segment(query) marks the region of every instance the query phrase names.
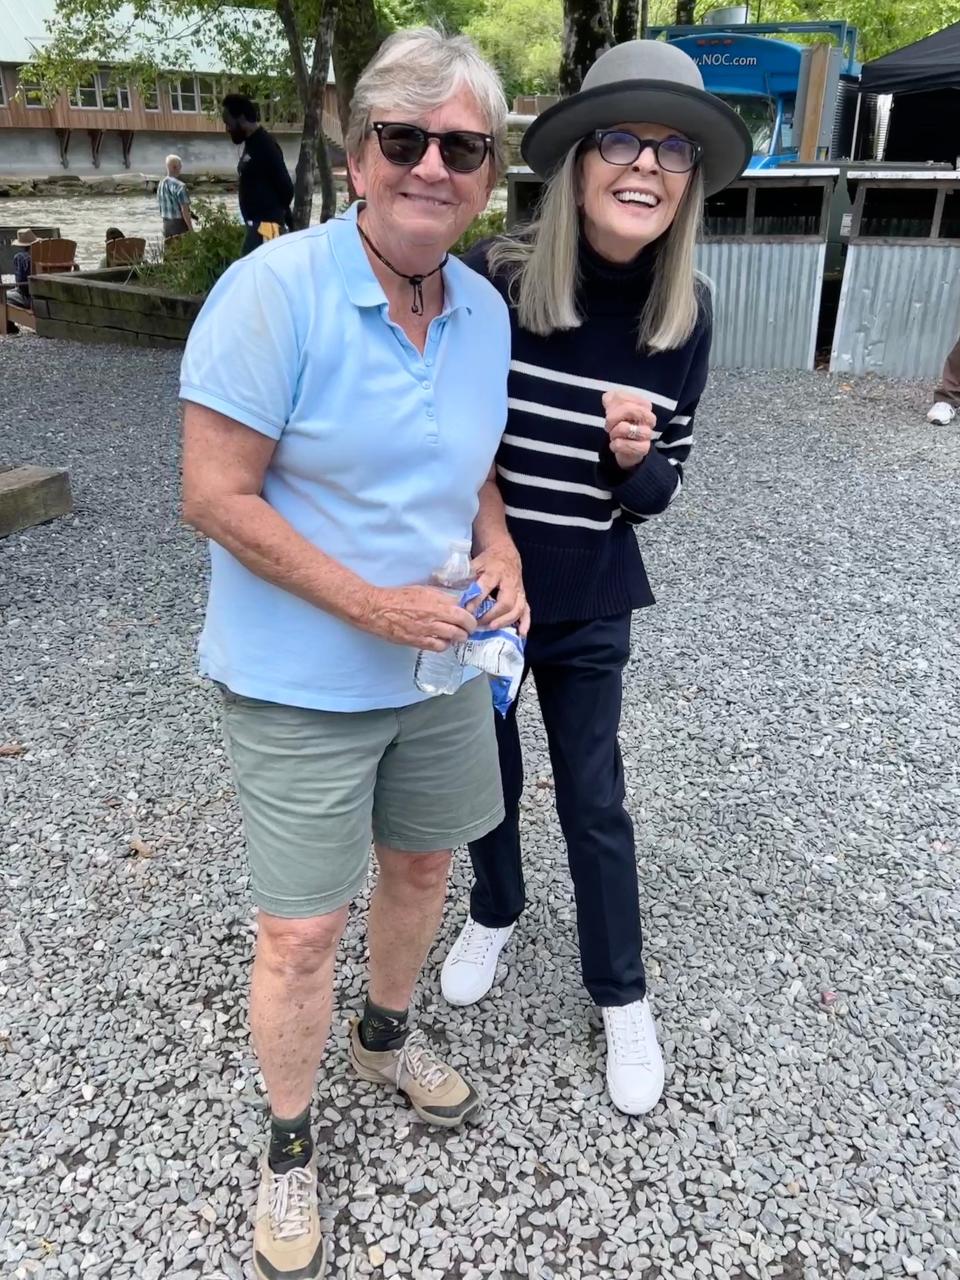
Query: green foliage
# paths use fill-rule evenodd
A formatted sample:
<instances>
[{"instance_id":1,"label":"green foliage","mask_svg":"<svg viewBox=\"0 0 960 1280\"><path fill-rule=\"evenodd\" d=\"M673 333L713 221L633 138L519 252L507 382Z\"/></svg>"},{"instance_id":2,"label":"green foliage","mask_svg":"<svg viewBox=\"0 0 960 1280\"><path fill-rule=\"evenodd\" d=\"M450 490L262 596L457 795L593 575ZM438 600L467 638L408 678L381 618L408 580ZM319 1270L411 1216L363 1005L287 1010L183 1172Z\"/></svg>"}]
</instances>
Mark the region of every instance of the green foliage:
<instances>
[{"instance_id":1,"label":"green foliage","mask_svg":"<svg viewBox=\"0 0 960 1280\"><path fill-rule=\"evenodd\" d=\"M519 94L554 93L557 89L563 21L562 0L485 0L482 11L472 18L466 27L466 34L470 35L484 54L497 68L503 80L509 102Z\"/></svg>"},{"instance_id":2,"label":"green foliage","mask_svg":"<svg viewBox=\"0 0 960 1280\"><path fill-rule=\"evenodd\" d=\"M190 202L197 230L173 240L167 247L162 261L144 264L139 270L139 277L144 284L178 294L205 295L232 263L240 257L245 233L245 227L233 219L222 205L199 199Z\"/></svg>"},{"instance_id":3,"label":"green foliage","mask_svg":"<svg viewBox=\"0 0 960 1280\"><path fill-rule=\"evenodd\" d=\"M505 212L501 210L489 210L476 218L453 246L450 252L455 255L459 256L465 253L478 241L487 238L504 234L506 225Z\"/></svg>"},{"instance_id":4,"label":"green foliage","mask_svg":"<svg viewBox=\"0 0 960 1280\"><path fill-rule=\"evenodd\" d=\"M483 0L377 0L377 9L385 25L391 29L427 25L439 26L451 35L462 32L474 16L483 9Z\"/></svg>"},{"instance_id":5,"label":"green foliage","mask_svg":"<svg viewBox=\"0 0 960 1280\"><path fill-rule=\"evenodd\" d=\"M806 3L802 0L762 0L760 18L756 19L756 7L751 9L751 18L763 21L802 21L822 19L845 19L860 30L860 58L865 61L876 58L923 38L960 19L960 0L831 0L827 3L817 4Z\"/></svg>"},{"instance_id":6,"label":"green foliage","mask_svg":"<svg viewBox=\"0 0 960 1280\"><path fill-rule=\"evenodd\" d=\"M864 61L875 59L936 32L960 19L960 0L824 0L751 0L750 20L760 22L795 22L825 20L846 20L860 32L859 57ZM675 5L663 16L662 0L656 0L651 6L651 23L668 23L674 21ZM711 0L698 0L696 7L697 21L718 4Z\"/></svg>"}]
</instances>

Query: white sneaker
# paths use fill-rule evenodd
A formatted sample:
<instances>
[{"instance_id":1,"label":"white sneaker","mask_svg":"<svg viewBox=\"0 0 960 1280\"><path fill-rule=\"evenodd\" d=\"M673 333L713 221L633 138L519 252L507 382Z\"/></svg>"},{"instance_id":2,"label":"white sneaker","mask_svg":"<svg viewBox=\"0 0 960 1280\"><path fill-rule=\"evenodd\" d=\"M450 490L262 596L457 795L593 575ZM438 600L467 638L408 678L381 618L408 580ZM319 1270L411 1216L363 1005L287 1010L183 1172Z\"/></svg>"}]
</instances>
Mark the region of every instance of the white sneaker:
<instances>
[{"instance_id":1,"label":"white sneaker","mask_svg":"<svg viewBox=\"0 0 960 1280\"><path fill-rule=\"evenodd\" d=\"M956 415L956 411L955 407L944 401L937 401L930 409L927 414L927 418L929 422L939 425L948 425L953 421Z\"/></svg>"},{"instance_id":2,"label":"white sneaker","mask_svg":"<svg viewBox=\"0 0 960 1280\"><path fill-rule=\"evenodd\" d=\"M481 925L468 916L467 922L444 962L441 974L441 989L447 1002L456 1006L466 1006L474 1003L487 994L493 984L500 952L514 931L515 925L492 929Z\"/></svg>"},{"instance_id":3,"label":"white sneaker","mask_svg":"<svg viewBox=\"0 0 960 1280\"><path fill-rule=\"evenodd\" d=\"M602 1008L607 1044L607 1085L613 1103L621 1112L632 1115L644 1114L652 1109L661 1097L664 1085L664 1066L653 1017L647 1000L643 999L623 1006Z\"/></svg>"}]
</instances>

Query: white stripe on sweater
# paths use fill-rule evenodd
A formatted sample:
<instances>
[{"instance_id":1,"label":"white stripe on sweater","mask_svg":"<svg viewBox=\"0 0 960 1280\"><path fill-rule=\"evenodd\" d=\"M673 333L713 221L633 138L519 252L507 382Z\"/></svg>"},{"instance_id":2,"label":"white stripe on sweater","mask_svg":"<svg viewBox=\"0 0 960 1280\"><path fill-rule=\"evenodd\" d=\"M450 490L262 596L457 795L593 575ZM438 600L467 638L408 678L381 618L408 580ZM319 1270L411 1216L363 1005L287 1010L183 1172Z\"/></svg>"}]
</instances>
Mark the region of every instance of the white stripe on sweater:
<instances>
[{"instance_id":1,"label":"white stripe on sweater","mask_svg":"<svg viewBox=\"0 0 960 1280\"><path fill-rule=\"evenodd\" d=\"M575 482L556 480L545 477L523 474L506 469L498 464L497 469L498 474L509 481L522 485L561 492L581 494L603 500L612 500L612 494L609 490L581 483Z\"/></svg>"},{"instance_id":2,"label":"white stripe on sweater","mask_svg":"<svg viewBox=\"0 0 960 1280\"><path fill-rule=\"evenodd\" d=\"M673 449L692 444L693 438L691 433L690 435L674 440L664 440L658 446L660 450Z\"/></svg>"},{"instance_id":3,"label":"white stripe on sweater","mask_svg":"<svg viewBox=\"0 0 960 1280\"><path fill-rule=\"evenodd\" d=\"M575 375L552 369L515 360L511 360L510 370L529 376L572 386L604 392L611 390L620 390L637 396L672 411L677 407L677 401L642 388Z\"/></svg>"},{"instance_id":4,"label":"white stripe on sweater","mask_svg":"<svg viewBox=\"0 0 960 1280\"><path fill-rule=\"evenodd\" d=\"M605 429L605 420L603 416L592 415L525 400L508 397L508 408L550 418Z\"/></svg>"},{"instance_id":5,"label":"white stripe on sweater","mask_svg":"<svg viewBox=\"0 0 960 1280\"><path fill-rule=\"evenodd\" d=\"M555 525L580 527L601 530L610 530L615 519L619 518L621 513L619 509L615 509L608 520L604 521L528 510L505 506L505 513L513 518L524 519Z\"/></svg>"},{"instance_id":6,"label":"white stripe on sweater","mask_svg":"<svg viewBox=\"0 0 960 1280\"><path fill-rule=\"evenodd\" d=\"M583 449L540 441L507 433L502 436L502 443L533 451L564 457L578 458L596 463L600 454L595 450Z\"/></svg>"},{"instance_id":7,"label":"white stripe on sweater","mask_svg":"<svg viewBox=\"0 0 960 1280\"><path fill-rule=\"evenodd\" d=\"M691 420L691 415L677 415L670 419L668 425L684 426L689 424Z\"/></svg>"}]
</instances>

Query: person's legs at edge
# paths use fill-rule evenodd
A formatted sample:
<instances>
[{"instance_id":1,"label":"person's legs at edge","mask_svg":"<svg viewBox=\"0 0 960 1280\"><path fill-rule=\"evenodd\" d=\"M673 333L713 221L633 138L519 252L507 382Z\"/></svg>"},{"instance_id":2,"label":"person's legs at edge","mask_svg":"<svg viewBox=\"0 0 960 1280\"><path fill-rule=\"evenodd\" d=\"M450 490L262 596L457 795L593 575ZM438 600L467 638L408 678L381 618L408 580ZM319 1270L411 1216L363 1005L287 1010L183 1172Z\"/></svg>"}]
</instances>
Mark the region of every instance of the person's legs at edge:
<instances>
[{"instance_id":1,"label":"person's legs at edge","mask_svg":"<svg viewBox=\"0 0 960 1280\"><path fill-rule=\"evenodd\" d=\"M960 405L960 339L948 354L942 371L940 383L935 392L934 403L927 415L929 421L945 426L953 420Z\"/></svg>"},{"instance_id":2,"label":"person's legs at edge","mask_svg":"<svg viewBox=\"0 0 960 1280\"><path fill-rule=\"evenodd\" d=\"M567 847L576 900L582 974L587 991L603 1011L608 1050L607 1079L612 1098L620 1109L634 1114L649 1110L658 1100L663 1088L663 1064L646 995L633 822L624 807L625 785L618 736L622 699L622 670L629 654L630 614L616 617L554 627L549 648L545 647L534 673L553 766L557 810Z\"/></svg>"},{"instance_id":3,"label":"person's legs at edge","mask_svg":"<svg viewBox=\"0 0 960 1280\"><path fill-rule=\"evenodd\" d=\"M485 996L494 982L498 958L525 906L525 892L520 835L520 804L523 788L523 757L517 721L519 694L505 717L495 715L499 764L504 798L505 818L494 831L468 845L474 876L467 921L444 962L441 974L442 991L448 1002L458 1006L469 1005ZM528 661L524 680L529 669L532 634L527 646Z\"/></svg>"}]
</instances>

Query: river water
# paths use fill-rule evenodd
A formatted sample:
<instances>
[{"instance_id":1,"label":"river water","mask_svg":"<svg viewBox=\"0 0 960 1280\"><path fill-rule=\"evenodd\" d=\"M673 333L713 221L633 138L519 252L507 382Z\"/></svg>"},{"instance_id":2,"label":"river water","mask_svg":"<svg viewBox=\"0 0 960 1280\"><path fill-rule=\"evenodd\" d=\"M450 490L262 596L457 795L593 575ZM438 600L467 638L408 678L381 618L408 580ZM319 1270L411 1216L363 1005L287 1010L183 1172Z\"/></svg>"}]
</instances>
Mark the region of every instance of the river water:
<instances>
[{"instance_id":1,"label":"river water","mask_svg":"<svg viewBox=\"0 0 960 1280\"><path fill-rule=\"evenodd\" d=\"M82 268L91 269L99 266L104 253L104 233L109 226L117 226L128 236L144 237L148 243L148 256L159 256L162 238L155 193L145 192L117 195L73 195L65 197L0 198L0 223L18 227L30 225L59 227L62 237L77 241L77 257ZM211 203L223 204L239 218L236 194L204 194L201 198ZM501 188L493 193L489 207L506 207L506 192ZM320 199L314 202L313 223L319 223Z\"/></svg>"},{"instance_id":2,"label":"river water","mask_svg":"<svg viewBox=\"0 0 960 1280\"><path fill-rule=\"evenodd\" d=\"M13 198L0 199L0 223L18 227L30 225L59 227L62 237L77 241L77 258L82 268L89 269L98 267L104 254L104 233L109 226L116 226L128 236L144 237L148 243L148 256L153 246L159 255L162 232L155 193L146 192L123 195ZM202 196L205 201L224 204L236 213L237 209L236 194Z\"/></svg>"}]
</instances>

